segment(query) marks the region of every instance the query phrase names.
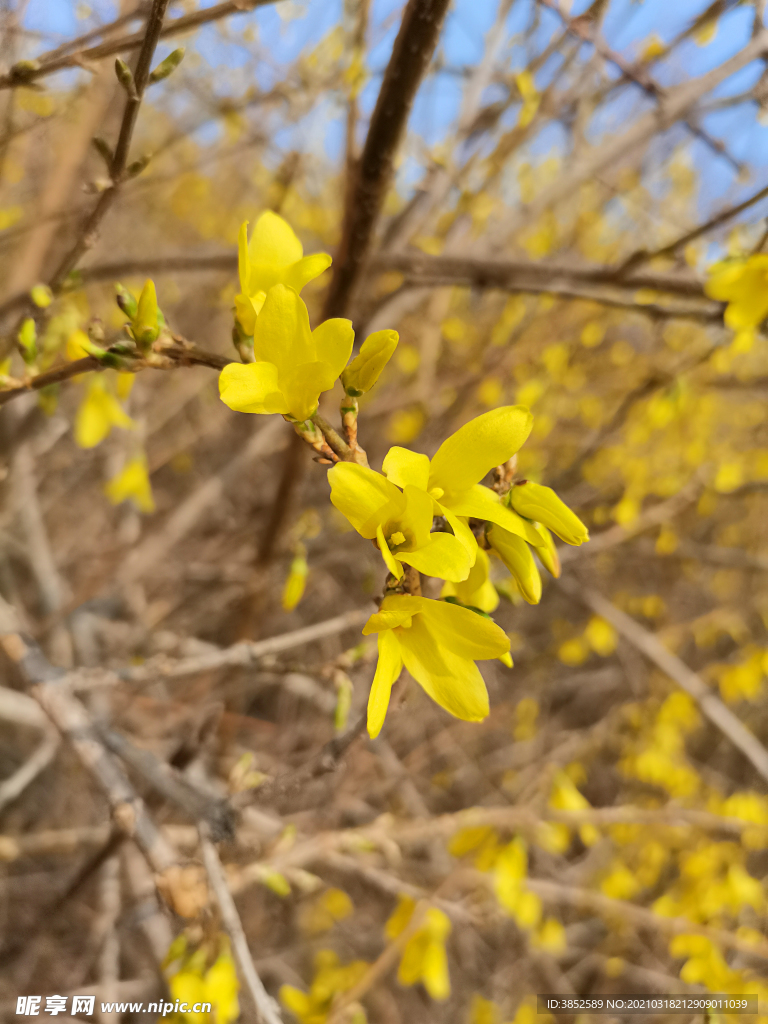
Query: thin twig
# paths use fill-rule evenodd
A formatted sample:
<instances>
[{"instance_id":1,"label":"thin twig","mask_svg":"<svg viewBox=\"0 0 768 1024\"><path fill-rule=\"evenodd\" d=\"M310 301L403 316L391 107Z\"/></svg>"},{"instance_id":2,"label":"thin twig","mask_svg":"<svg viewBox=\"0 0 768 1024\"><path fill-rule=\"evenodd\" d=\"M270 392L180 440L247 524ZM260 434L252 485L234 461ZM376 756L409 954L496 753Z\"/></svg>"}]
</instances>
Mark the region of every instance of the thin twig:
<instances>
[{"instance_id":1,"label":"thin twig","mask_svg":"<svg viewBox=\"0 0 768 1024\"><path fill-rule=\"evenodd\" d=\"M571 596L581 601L606 620L627 640L695 700L702 712L709 720L752 764L764 781L768 782L768 751L760 742L709 688L700 677L680 659L665 648L658 639L595 590L580 585L568 579L560 579L560 586Z\"/></svg>"},{"instance_id":2,"label":"thin twig","mask_svg":"<svg viewBox=\"0 0 768 1024\"><path fill-rule=\"evenodd\" d=\"M206 826L201 824L199 834L203 861L210 885L215 895L221 913L222 923L230 938L234 955L242 977L253 1000L259 1024L283 1024L277 1005L265 988L255 969L245 933L238 911L228 887L225 873L216 848L211 839Z\"/></svg>"}]
</instances>

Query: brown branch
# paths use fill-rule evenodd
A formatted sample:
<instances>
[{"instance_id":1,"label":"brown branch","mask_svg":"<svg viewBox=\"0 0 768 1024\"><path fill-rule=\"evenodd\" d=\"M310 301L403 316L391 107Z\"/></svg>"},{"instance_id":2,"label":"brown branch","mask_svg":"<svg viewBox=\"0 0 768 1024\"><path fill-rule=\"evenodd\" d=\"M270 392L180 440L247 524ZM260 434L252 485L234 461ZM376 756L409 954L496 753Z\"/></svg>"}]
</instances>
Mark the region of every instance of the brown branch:
<instances>
[{"instance_id":1,"label":"brown branch","mask_svg":"<svg viewBox=\"0 0 768 1024\"><path fill-rule=\"evenodd\" d=\"M114 822L125 835L134 840L155 874L159 891L167 903L183 916L194 917L207 902L207 894L203 894L197 872L193 865L182 865L173 849L158 828L119 764L105 748L84 706L71 690L72 676L50 664L36 643L20 632L13 609L0 598L0 646L9 660L14 664L26 688L69 744L107 798Z\"/></svg>"},{"instance_id":2,"label":"brown branch","mask_svg":"<svg viewBox=\"0 0 768 1024\"><path fill-rule=\"evenodd\" d=\"M217 354L207 352L180 338L177 342L163 346L158 354L169 358L167 363L148 362L139 356L129 367L130 372L137 372L143 369L170 369L180 366L202 365L221 371L231 360ZM109 367L95 357L89 356L81 359L59 365L48 371L27 379L22 385L0 391L0 406L23 394L57 384L90 371L100 371Z\"/></svg>"},{"instance_id":3,"label":"brown branch","mask_svg":"<svg viewBox=\"0 0 768 1024\"><path fill-rule=\"evenodd\" d=\"M341 239L334 265L334 273L325 302L324 319L346 315L371 247L377 222L394 173L394 160L406 127L408 116L421 80L432 58L449 4L449 0L408 0L371 119L366 140L357 170L355 187L349 193Z\"/></svg>"},{"instance_id":4,"label":"brown branch","mask_svg":"<svg viewBox=\"0 0 768 1024\"><path fill-rule=\"evenodd\" d=\"M144 31L140 31L88 48L83 48L83 44L93 37L93 31L66 45L68 49L76 49L73 53L61 56L60 49L42 55L37 59L38 67L14 66L6 75L0 76L0 89L6 89L28 84L65 68L80 67L116 54L131 51L140 47L144 39ZM205 24L233 15L244 13L279 0L226 0L224 2L178 18L166 24L160 33L160 38L166 38L189 32ZM137 15L140 9L128 16L120 18L101 29L99 34L104 34Z\"/></svg>"}]
</instances>

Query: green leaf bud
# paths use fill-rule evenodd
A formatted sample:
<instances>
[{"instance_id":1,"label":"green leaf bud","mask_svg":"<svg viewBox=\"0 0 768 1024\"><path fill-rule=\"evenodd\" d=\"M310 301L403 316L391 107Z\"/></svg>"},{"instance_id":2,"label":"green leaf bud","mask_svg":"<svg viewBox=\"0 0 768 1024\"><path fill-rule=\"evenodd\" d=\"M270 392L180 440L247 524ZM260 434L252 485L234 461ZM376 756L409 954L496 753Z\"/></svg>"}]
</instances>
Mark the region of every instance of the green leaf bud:
<instances>
[{"instance_id":1,"label":"green leaf bud","mask_svg":"<svg viewBox=\"0 0 768 1024\"><path fill-rule=\"evenodd\" d=\"M107 168L111 168L114 157L112 150L106 140L99 136L94 136L91 141L94 147L106 164Z\"/></svg>"},{"instance_id":2,"label":"green leaf bud","mask_svg":"<svg viewBox=\"0 0 768 1024\"><path fill-rule=\"evenodd\" d=\"M127 177L135 177L142 173L148 165L151 159L150 154L144 154L136 160L131 162L126 169Z\"/></svg>"},{"instance_id":3,"label":"green leaf bud","mask_svg":"<svg viewBox=\"0 0 768 1024\"><path fill-rule=\"evenodd\" d=\"M551 488L526 480L515 482L509 493L508 501L511 508L522 516L540 523L549 529L567 544L578 546L589 539L588 530L578 517L564 503Z\"/></svg>"},{"instance_id":4,"label":"green leaf bud","mask_svg":"<svg viewBox=\"0 0 768 1024\"><path fill-rule=\"evenodd\" d=\"M136 317L138 309L138 304L132 293L121 284L116 282L115 286L116 292L116 301L121 310L132 320Z\"/></svg>"},{"instance_id":5,"label":"green leaf bud","mask_svg":"<svg viewBox=\"0 0 768 1024\"><path fill-rule=\"evenodd\" d=\"M37 333L36 324L33 318L27 317L23 321L18 333L18 341L21 351L22 357L27 365L33 364L37 357Z\"/></svg>"},{"instance_id":6,"label":"green leaf bud","mask_svg":"<svg viewBox=\"0 0 768 1024\"><path fill-rule=\"evenodd\" d=\"M137 99L137 93L132 73L130 68L119 56L115 61L115 71L118 81L130 98Z\"/></svg>"},{"instance_id":7,"label":"green leaf bud","mask_svg":"<svg viewBox=\"0 0 768 1024\"><path fill-rule=\"evenodd\" d=\"M358 354L341 374L342 383L347 394L353 397L357 397L367 392L376 382L397 347L399 336L395 330L381 330L370 335L364 342Z\"/></svg>"},{"instance_id":8,"label":"green leaf bud","mask_svg":"<svg viewBox=\"0 0 768 1024\"><path fill-rule=\"evenodd\" d=\"M135 340L142 347L146 347L152 344L157 338L159 334L157 297L154 283L151 279L147 279L142 290L138 303L137 311L132 323L132 328Z\"/></svg>"},{"instance_id":9,"label":"green leaf bud","mask_svg":"<svg viewBox=\"0 0 768 1024\"><path fill-rule=\"evenodd\" d=\"M540 601L542 590L541 578L528 544L521 538L495 525L490 525L486 534L488 541L514 578L523 597L530 604L536 604Z\"/></svg>"},{"instance_id":10,"label":"green leaf bud","mask_svg":"<svg viewBox=\"0 0 768 1024\"><path fill-rule=\"evenodd\" d=\"M179 65L183 59L185 54L185 47L180 47L168 55L155 69L150 75L147 83L151 85L161 81L168 77Z\"/></svg>"}]
</instances>

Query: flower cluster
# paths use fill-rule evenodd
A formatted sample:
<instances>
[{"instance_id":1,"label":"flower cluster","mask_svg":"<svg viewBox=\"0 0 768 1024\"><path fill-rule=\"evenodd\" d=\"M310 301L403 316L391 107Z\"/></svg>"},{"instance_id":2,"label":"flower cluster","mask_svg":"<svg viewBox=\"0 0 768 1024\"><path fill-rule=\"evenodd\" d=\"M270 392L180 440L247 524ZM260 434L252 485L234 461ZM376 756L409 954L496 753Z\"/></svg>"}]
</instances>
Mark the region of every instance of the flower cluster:
<instances>
[{"instance_id":1,"label":"flower cluster","mask_svg":"<svg viewBox=\"0 0 768 1024\"><path fill-rule=\"evenodd\" d=\"M362 633L377 635L379 658L368 702L368 733L375 738L383 726L393 685L404 666L435 702L458 718L475 722L488 714L488 694L476 661L497 658L511 666L509 638L489 617L499 600L490 578L489 551L508 568L523 599L537 604L543 587L534 556L556 577L561 569L552 533L568 544L579 545L589 538L585 526L551 489L529 480L515 480L511 461L532 430L533 418L526 406L504 406L478 416L446 439L432 458L402 447L391 447L379 472L370 468L357 440L357 399L374 385L396 348L397 332L382 330L370 336L350 363L355 334L348 319L329 319L313 329L300 290L331 265L327 254L307 256L291 228L277 214L262 214L249 241L246 224L241 228L239 250L240 293L236 296L234 340L243 361L227 364L220 376L220 397L233 411L283 415L329 464L330 500L361 536L375 543L390 574L379 612L370 617ZM319 395L332 389L339 379L344 392L341 407L344 440L318 416ZM440 600L422 597L419 573L445 581ZM295 606L308 570L302 549L299 581L290 589L285 607ZM494 489L481 483L491 471L497 471Z\"/></svg>"}]
</instances>

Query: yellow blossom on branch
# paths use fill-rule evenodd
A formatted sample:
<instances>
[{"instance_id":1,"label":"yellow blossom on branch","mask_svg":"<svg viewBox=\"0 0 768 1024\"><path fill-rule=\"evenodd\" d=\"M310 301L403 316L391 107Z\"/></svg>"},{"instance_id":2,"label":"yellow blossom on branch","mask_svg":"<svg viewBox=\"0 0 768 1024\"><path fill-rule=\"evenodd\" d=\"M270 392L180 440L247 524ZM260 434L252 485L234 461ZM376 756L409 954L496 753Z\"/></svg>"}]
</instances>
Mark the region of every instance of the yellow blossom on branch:
<instances>
[{"instance_id":1,"label":"yellow blossom on branch","mask_svg":"<svg viewBox=\"0 0 768 1024\"><path fill-rule=\"evenodd\" d=\"M494 523L534 544L542 544L542 539L533 525L504 504L495 492L479 483L491 469L506 462L518 451L529 435L534 419L525 406L505 406L487 412L470 421L445 440L433 458L398 447L391 448L384 461L383 468L387 478L400 487L410 484L428 492L434 503L435 514L444 516L456 535L467 547L474 559L477 546L464 518L471 517Z\"/></svg>"},{"instance_id":2,"label":"yellow blossom on branch","mask_svg":"<svg viewBox=\"0 0 768 1024\"><path fill-rule=\"evenodd\" d=\"M756 328L768 314L768 254L757 254L746 258L723 260L709 268L709 275L704 289L709 298L728 303L724 317L725 325L737 332Z\"/></svg>"},{"instance_id":3,"label":"yellow blossom on branch","mask_svg":"<svg viewBox=\"0 0 768 1024\"><path fill-rule=\"evenodd\" d=\"M126 413L115 396L107 388L104 380L98 376L93 378L89 384L86 394L77 411L75 422L75 440L78 446L84 448L93 448L104 440L115 426L125 429L134 429L135 423Z\"/></svg>"},{"instance_id":4,"label":"yellow blossom on branch","mask_svg":"<svg viewBox=\"0 0 768 1024\"><path fill-rule=\"evenodd\" d=\"M105 487L105 492L110 501L116 505L126 500L132 500L139 510L146 513L155 512L155 506L150 483L146 458L142 452L128 460L119 474L108 482Z\"/></svg>"},{"instance_id":5,"label":"yellow blossom on branch","mask_svg":"<svg viewBox=\"0 0 768 1024\"><path fill-rule=\"evenodd\" d=\"M300 423L308 419L316 412L320 393L331 389L349 359L354 338L351 321L339 318L327 320L311 332L307 308L295 289L282 284L270 288L255 326L254 341L254 363L229 363L218 378L221 400L235 411L264 414L277 413L289 416Z\"/></svg>"},{"instance_id":6,"label":"yellow blossom on branch","mask_svg":"<svg viewBox=\"0 0 768 1024\"><path fill-rule=\"evenodd\" d=\"M384 598L379 612L371 616L363 629L364 636L377 633L379 658L368 701L368 730L371 737L377 736L384 722L392 688L404 664L413 677L436 703L455 716L466 721L480 721L488 714L489 706L486 685L474 660L496 659L509 651L510 641L502 629L488 618L473 611L454 604L408 595L392 595Z\"/></svg>"},{"instance_id":7,"label":"yellow blossom on branch","mask_svg":"<svg viewBox=\"0 0 768 1024\"><path fill-rule=\"evenodd\" d=\"M425 912L423 921L404 945L397 977L401 985L411 986L421 982L430 996L436 1000L446 999L450 994L450 981L445 943L451 931L451 924L446 914L438 909L429 907ZM395 910L386 923L385 934L390 941L395 941L409 925L416 907L415 901L409 897L401 895Z\"/></svg>"},{"instance_id":8,"label":"yellow blossom on branch","mask_svg":"<svg viewBox=\"0 0 768 1024\"><path fill-rule=\"evenodd\" d=\"M430 576L456 581L464 580L470 571L471 559L466 547L458 538L446 533L431 533L433 517L433 501L424 490L409 484L401 490L382 475L366 467L351 463L339 463L327 472L331 487L331 501L365 539L375 539L389 571L399 579L403 576L402 563L406 563Z\"/></svg>"},{"instance_id":9,"label":"yellow blossom on branch","mask_svg":"<svg viewBox=\"0 0 768 1024\"><path fill-rule=\"evenodd\" d=\"M332 263L331 256L322 252L304 257L302 244L286 221L272 211L266 211L258 218L249 241L247 220L241 225L238 242L238 264L241 292L235 298L236 318L247 337L253 335L257 316L261 311L270 288L277 284L287 285L299 293L305 285L325 271Z\"/></svg>"}]
</instances>

